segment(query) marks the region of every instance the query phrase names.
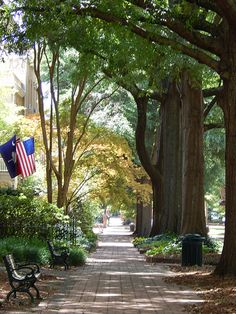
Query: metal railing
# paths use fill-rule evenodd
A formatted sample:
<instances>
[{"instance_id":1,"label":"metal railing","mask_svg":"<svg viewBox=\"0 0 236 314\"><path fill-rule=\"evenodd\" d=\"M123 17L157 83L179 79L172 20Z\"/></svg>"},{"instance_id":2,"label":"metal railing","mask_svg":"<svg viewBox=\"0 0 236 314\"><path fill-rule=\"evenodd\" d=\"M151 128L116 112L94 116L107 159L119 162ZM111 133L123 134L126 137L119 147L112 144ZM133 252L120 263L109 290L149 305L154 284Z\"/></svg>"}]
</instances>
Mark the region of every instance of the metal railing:
<instances>
[{"instance_id":1,"label":"metal railing","mask_svg":"<svg viewBox=\"0 0 236 314\"><path fill-rule=\"evenodd\" d=\"M72 218L69 223L59 223L55 225L39 224L32 224L34 223L27 224L24 222L0 222L0 238L3 238L13 236L17 236L15 237L21 236L29 238L32 237L37 237L46 240L46 239L55 240L62 240L66 242L74 245L78 244L79 240L83 233L79 227L77 227L77 221Z\"/></svg>"},{"instance_id":2,"label":"metal railing","mask_svg":"<svg viewBox=\"0 0 236 314\"><path fill-rule=\"evenodd\" d=\"M3 158L0 157L0 172L7 172L8 171L3 159Z\"/></svg>"}]
</instances>

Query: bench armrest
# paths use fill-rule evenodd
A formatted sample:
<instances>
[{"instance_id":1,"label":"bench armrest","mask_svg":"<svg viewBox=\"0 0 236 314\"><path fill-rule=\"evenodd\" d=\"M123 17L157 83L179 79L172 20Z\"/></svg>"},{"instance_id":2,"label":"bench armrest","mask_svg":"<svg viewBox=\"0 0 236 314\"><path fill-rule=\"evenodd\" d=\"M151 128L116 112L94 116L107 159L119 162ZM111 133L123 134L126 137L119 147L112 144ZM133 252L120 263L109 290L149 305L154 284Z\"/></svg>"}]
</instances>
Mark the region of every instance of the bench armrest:
<instances>
[{"instance_id":1,"label":"bench armrest","mask_svg":"<svg viewBox=\"0 0 236 314\"><path fill-rule=\"evenodd\" d=\"M40 271L38 264L34 263L28 263L24 264L17 264L18 269L23 268L21 267L26 267L31 268L34 272L39 273ZM31 267L32 266L34 267Z\"/></svg>"},{"instance_id":2,"label":"bench armrest","mask_svg":"<svg viewBox=\"0 0 236 314\"><path fill-rule=\"evenodd\" d=\"M17 267L19 268L13 269L12 277L17 281L23 281L29 278L35 278L34 274L34 270L32 268L28 267L19 267L21 268ZM14 271L19 271L22 270L26 270L29 272L22 274L14 274Z\"/></svg>"}]
</instances>

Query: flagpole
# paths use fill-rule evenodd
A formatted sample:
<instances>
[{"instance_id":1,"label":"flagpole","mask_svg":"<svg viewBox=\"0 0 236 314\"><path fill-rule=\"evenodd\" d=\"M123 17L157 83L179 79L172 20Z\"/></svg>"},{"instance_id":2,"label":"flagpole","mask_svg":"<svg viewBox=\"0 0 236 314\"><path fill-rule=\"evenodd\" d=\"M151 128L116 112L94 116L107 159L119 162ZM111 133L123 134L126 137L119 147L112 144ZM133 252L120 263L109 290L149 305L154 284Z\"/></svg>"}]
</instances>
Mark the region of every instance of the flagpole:
<instances>
[{"instance_id":1,"label":"flagpole","mask_svg":"<svg viewBox=\"0 0 236 314\"><path fill-rule=\"evenodd\" d=\"M18 184L18 177L15 177L13 181L13 190L17 190Z\"/></svg>"}]
</instances>

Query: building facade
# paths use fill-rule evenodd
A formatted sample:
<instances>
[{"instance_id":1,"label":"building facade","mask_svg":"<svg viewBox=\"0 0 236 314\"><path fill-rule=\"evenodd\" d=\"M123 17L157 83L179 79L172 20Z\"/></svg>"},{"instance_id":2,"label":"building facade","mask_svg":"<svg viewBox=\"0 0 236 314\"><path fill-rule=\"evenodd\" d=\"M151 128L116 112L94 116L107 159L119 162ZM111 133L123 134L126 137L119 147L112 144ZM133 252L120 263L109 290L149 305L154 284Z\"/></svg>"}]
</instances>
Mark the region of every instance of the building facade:
<instances>
[{"instance_id":1,"label":"building facade","mask_svg":"<svg viewBox=\"0 0 236 314\"><path fill-rule=\"evenodd\" d=\"M10 56L4 58L4 61L0 62L0 86L2 101L7 105L13 104L18 105L22 114L28 115L38 113L37 83L32 63L30 61L29 57L25 56L10 55ZM4 161L0 157L0 186L16 186L16 180L11 179L5 166Z\"/></svg>"}]
</instances>

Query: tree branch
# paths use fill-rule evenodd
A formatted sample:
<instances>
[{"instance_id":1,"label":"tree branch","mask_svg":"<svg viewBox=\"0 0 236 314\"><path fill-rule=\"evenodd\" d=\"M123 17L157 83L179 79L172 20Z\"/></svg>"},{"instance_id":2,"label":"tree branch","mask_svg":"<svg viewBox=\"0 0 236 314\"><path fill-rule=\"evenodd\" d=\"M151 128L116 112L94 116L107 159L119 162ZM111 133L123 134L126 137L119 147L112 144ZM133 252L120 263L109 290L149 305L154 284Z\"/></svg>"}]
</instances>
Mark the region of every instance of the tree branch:
<instances>
[{"instance_id":1,"label":"tree branch","mask_svg":"<svg viewBox=\"0 0 236 314\"><path fill-rule=\"evenodd\" d=\"M204 116L204 120L205 119L213 107L217 101L217 97L214 97L210 103L209 103L204 111L203 118Z\"/></svg>"},{"instance_id":2,"label":"tree branch","mask_svg":"<svg viewBox=\"0 0 236 314\"><path fill-rule=\"evenodd\" d=\"M212 129L219 128L224 128L224 124L222 123L211 123L209 124L204 124L204 132L208 131Z\"/></svg>"},{"instance_id":3,"label":"tree branch","mask_svg":"<svg viewBox=\"0 0 236 314\"><path fill-rule=\"evenodd\" d=\"M103 12L93 8L83 9L77 8L75 12L76 14L84 16L88 15L105 21L109 23L112 23L126 26L130 31L147 40L158 44L168 46L177 51L181 52L190 57L196 60L200 63L204 64L208 66L214 70L219 73L220 72L219 63L216 59L213 58L203 51L197 48L191 47L181 43L176 40L172 39L166 37L146 30L138 26L133 24L129 21L123 18L118 17L111 14Z\"/></svg>"},{"instance_id":4,"label":"tree branch","mask_svg":"<svg viewBox=\"0 0 236 314\"><path fill-rule=\"evenodd\" d=\"M215 88L211 88L203 90L203 96L205 97L209 97L218 95L222 92L223 88L224 87L219 87Z\"/></svg>"},{"instance_id":5,"label":"tree branch","mask_svg":"<svg viewBox=\"0 0 236 314\"><path fill-rule=\"evenodd\" d=\"M140 0L131 0L127 2L129 2L134 5L135 5L140 8L145 10L145 11L149 10L151 15L153 13L158 16L160 16L160 10L164 12L167 12L165 11L159 7L152 5L154 4L150 1ZM215 35L219 32L215 25L209 22L204 19L199 19L201 20L195 21L193 23L193 27L197 30L201 30L205 32L212 34L210 35ZM211 10L215 11L217 8L214 4ZM192 0L193 1L188 1L191 3L196 3L197 5L197 2ZM207 1L210 6L212 5L209 1ZM204 8L208 10L210 8Z\"/></svg>"},{"instance_id":6,"label":"tree branch","mask_svg":"<svg viewBox=\"0 0 236 314\"><path fill-rule=\"evenodd\" d=\"M136 147L140 161L143 167L147 173L150 177L153 184L159 184L162 179L162 178L161 174L157 168L152 165L150 158L146 149L145 138L147 118L147 105L148 99L145 97L134 97L137 105L138 117L138 118L135 135L136 141Z\"/></svg>"},{"instance_id":7,"label":"tree branch","mask_svg":"<svg viewBox=\"0 0 236 314\"><path fill-rule=\"evenodd\" d=\"M81 140L85 133L86 129L87 126L90 118L95 109L102 101L111 97L119 88L118 86L117 88L113 90L110 94L106 95L103 97L93 105L89 113L83 126L82 132L81 133L77 141L76 142L76 143L73 150L73 155L74 155L79 144Z\"/></svg>"},{"instance_id":8,"label":"tree branch","mask_svg":"<svg viewBox=\"0 0 236 314\"><path fill-rule=\"evenodd\" d=\"M166 19L162 20L161 23L162 25L166 26L175 33L177 34L192 44L202 49L209 51L214 54L218 56L220 56L222 52L222 46L220 45L218 40L216 40L209 36L206 36L195 30L188 30L186 26L184 24L177 20L175 20L167 16L166 15Z\"/></svg>"}]
</instances>

